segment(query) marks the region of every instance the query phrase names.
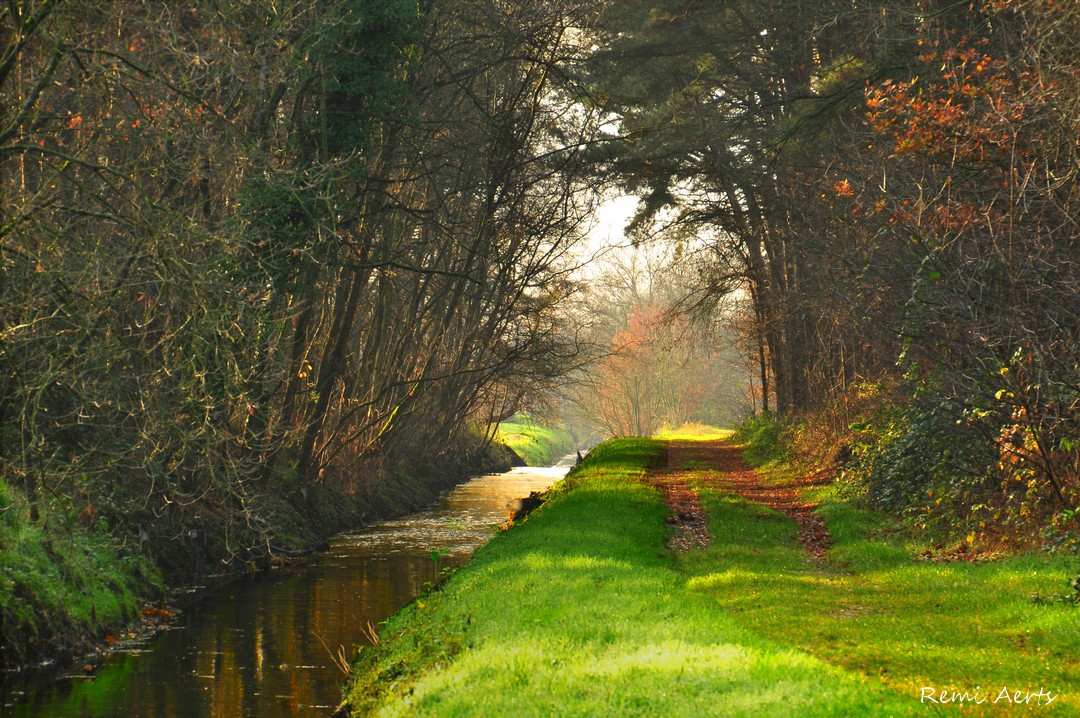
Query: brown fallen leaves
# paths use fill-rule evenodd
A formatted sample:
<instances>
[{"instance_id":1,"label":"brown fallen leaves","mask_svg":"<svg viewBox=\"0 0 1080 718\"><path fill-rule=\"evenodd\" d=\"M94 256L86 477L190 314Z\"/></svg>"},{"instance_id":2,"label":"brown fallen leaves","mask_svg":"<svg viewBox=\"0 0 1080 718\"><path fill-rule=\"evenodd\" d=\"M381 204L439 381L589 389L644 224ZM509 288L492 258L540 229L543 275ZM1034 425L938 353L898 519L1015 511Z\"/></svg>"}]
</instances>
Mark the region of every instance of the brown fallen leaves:
<instances>
[{"instance_id":1,"label":"brown fallen leaves","mask_svg":"<svg viewBox=\"0 0 1080 718\"><path fill-rule=\"evenodd\" d=\"M768 483L742 460L742 450L723 441L670 441L668 447L668 467L649 473L648 480L662 491L671 512L667 522L673 529L668 547L676 551L686 551L695 547L705 547L709 543L708 516L701 504L697 493L690 484L691 478L715 488L737 494L749 502L773 509L790 517L798 526L800 540L809 553L819 558L824 556L831 543L825 523L814 511L814 506L801 498L802 489L822 483L822 475L813 475L788 482Z\"/></svg>"}]
</instances>

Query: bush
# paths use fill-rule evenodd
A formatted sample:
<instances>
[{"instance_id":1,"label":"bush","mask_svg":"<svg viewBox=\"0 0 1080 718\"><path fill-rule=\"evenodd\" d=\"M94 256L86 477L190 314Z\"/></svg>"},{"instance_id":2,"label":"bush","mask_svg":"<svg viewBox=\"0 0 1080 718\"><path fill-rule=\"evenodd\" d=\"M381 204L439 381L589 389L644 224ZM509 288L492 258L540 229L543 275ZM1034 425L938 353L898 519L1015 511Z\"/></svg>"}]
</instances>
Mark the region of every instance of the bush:
<instances>
[{"instance_id":1,"label":"bush","mask_svg":"<svg viewBox=\"0 0 1080 718\"><path fill-rule=\"evenodd\" d=\"M734 440L746 446L745 458L756 467L767 464L786 460L791 454L791 447L786 427L770 412L749 415L736 425Z\"/></svg>"},{"instance_id":2,"label":"bush","mask_svg":"<svg viewBox=\"0 0 1080 718\"><path fill-rule=\"evenodd\" d=\"M948 401L929 401L929 394L908 407L882 407L870 420L853 424L852 460L843 473L845 487L855 489L873 507L906 516L911 526L928 532L936 539L949 541L961 539L993 548L1025 546L1063 550L1076 545L1075 517L1055 512L1040 484L1017 473L1014 467L1002 462L994 428L986 414Z\"/></svg>"},{"instance_id":3,"label":"bush","mask_svg":"<svg viewBox=\"0 0 1080 718\"><path fill-rule=\"evenodd\" d=\"M993 445L973 427L957 418L958 410L947 405L927 406L917 404L905 410L884 407L873 420L852 425L857 437L853 447L852 473L863 476L870 501L878 507L896 512L972 498L992 484L990 468L994 460Z\"/></svg>"}]
</instances>

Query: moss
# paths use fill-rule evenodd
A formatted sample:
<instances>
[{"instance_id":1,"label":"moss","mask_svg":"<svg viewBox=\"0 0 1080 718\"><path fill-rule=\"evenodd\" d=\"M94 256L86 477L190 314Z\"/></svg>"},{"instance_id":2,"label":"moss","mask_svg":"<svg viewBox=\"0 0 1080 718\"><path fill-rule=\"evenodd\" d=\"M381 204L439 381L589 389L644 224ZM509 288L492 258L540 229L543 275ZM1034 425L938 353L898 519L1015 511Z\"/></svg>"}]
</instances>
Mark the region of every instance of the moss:
<instances>
[{"instance_id":1,"label":"moss","mask_svg":"<svg viewBox=\"0 0 1080 718\"><path fill-rule=\"evenodd\" d=\"M158 573L144 557L124 555L114 540L102 531L68 520L63 506L39 506L36 521L22 492L0 481L4 517L0 524L0 658L4 665L18 665L49 651L77 648L103 631L136 617L141 600L162 589Z\"/></svg>"}]
</instances>

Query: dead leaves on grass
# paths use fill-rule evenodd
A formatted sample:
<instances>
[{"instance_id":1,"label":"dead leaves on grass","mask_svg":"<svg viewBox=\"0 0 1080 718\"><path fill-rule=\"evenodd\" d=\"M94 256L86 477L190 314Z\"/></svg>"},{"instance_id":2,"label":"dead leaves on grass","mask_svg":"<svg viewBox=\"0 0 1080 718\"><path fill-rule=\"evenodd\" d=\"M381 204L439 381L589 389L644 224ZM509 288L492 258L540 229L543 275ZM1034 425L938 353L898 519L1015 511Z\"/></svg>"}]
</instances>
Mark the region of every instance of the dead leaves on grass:
<instances>
[{"instance_id":1,"label":"dead leaves on grass","mask_svg":"<svg viewBox=\"0 0 1080 718\"><path fill-rule=\"evenodd\" d=\"M741 449L725 442L715 441L669 441L668 446L668 464L666 468L649 473L648 481L661 490L671 513L667 521L672 530L669 546L673 551L686 551L696 547L706 547L709 543L708 516L701 505L699 495L689 483L692 478L714 488L735 493L752 504L762 505L786 515L798 525L800 541L810 554L822 558L832 542L823 519L814 512L814 506L801 499L802 489L822 483L822 475L815 475L784 483L766 483L760 475L745 463Z\"/></svg>"}]
</instances>

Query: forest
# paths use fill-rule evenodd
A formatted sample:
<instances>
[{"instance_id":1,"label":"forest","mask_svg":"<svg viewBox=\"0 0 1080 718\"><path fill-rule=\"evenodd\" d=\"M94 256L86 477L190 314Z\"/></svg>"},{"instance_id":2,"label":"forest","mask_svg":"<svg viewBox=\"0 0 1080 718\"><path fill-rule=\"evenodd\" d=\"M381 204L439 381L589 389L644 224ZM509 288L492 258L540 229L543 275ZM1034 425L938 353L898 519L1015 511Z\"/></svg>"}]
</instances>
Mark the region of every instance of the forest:
<instances>
[{"instance_id":1,"label":"forest","mask_svg":"<svg viewBox=\"0 0 1080 718\"><path fill-rule=\"evenodd\" d=\"M831 465L851 495L946 540L964 536L972 547L1076 552L1080 539L1080 4L1039 0L781 2L777 0L197 0L11 0L0 9L0 558L5 664L24 661L36 651L28 636L59 643L100 629L154 586L290 555L380 510L400 509L453 479L492 461L494 425L523 411L555 419L560 411L601 436L647 435L687 420L734 423L766 449ZM637 198L624 242L658 269L612 259L608 271L587 247L600 205L618 194ZM100 573L102 583L77 589L128 596L110 610L80 605L45 629L47 585L56 574Z\"/></svg>"},{"instance_id":2,"label":"forest","mask_svg":"<svg viewBox=\"0 0 1080 718\"><path fill-rule=\"evenodd\" d=\"M615 114L623 142L606 146L605 166L641 199L635 223L663 220L669 234L701 237L705 255L690 305L713 311L722 297L738 304L727 320L759 373L755 405L765 418L751 427L812 452L834 451L855 488L882 509L921 516L941 529L972 531L990 544L1076 544L1080 386L1080 293L1077 286L1080 99L1077 92L1079 11L1060 4L1021 1L941 3L619 3L600 19L601 38L591 56L595 95Z\"/></svg>"}]
</instances>

